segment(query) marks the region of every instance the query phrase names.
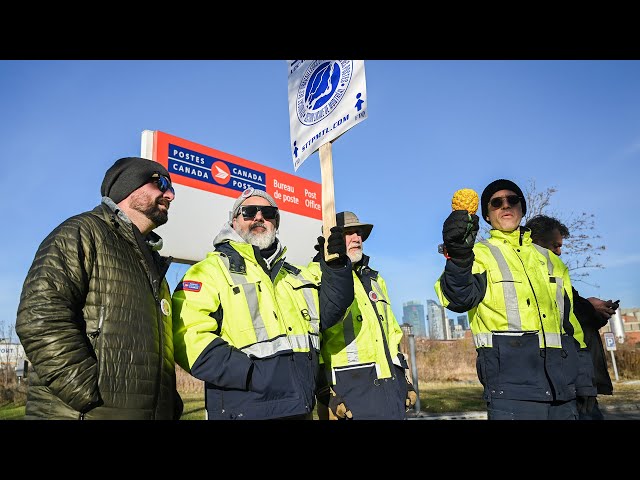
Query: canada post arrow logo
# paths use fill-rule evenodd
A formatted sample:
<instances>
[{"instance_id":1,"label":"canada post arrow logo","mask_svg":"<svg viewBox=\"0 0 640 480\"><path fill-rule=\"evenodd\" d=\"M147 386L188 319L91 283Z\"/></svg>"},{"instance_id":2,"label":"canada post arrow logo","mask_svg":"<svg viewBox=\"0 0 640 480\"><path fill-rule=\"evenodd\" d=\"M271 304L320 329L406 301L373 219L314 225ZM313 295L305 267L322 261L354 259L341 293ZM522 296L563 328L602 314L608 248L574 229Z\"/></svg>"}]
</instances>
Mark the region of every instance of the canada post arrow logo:
<instances>
[{"instance_id":1,"label":"canada post arrow logo","mask_svg":"<svg viewBox=\"0 0 640 480\"><path fill-rule=\"evenodd\" d=\"M216 161L212 166L212 171L214 179L221 185L225 185L230 181L231 175L229 168L224 162L220 161Z\"/></svg>"}]
</instances>

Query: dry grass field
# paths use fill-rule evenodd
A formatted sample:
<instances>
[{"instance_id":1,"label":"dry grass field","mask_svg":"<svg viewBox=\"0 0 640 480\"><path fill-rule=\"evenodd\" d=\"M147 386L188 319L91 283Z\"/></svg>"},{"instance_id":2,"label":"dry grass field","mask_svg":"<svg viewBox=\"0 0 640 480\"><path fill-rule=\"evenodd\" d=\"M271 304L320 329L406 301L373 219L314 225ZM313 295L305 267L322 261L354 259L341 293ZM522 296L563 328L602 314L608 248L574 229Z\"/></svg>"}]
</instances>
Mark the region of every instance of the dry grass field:
<instances>
[{"instance_id":1,"label":"dry grass field","mask_svg":"<svg viewBox=\"0 0 640 480\"><path fill-rule=\"evenodd\" d=\"M418 385L420 396L421 411L427 413L482 411L485 407L482 397L482 388L477 378L475 368L476 351L470 338L451 341L435 341L422 338L415 338L415 360L418 373ZM625 343L618 346L615 355L619 377L619 381L614 381L614 396L598 396L599 403L604 406L627 404L640 405L640 344ZM204 384L177 366L178 389L185 404L182 420L200 420L205 418L204 407ZM16 385L15 381L5 384L0 380L0 419L19 419L23 417L26 398L26 385ZM610 352L607 352L611 378L616 379L612 368Z\"/></svg>"}]
</instances>

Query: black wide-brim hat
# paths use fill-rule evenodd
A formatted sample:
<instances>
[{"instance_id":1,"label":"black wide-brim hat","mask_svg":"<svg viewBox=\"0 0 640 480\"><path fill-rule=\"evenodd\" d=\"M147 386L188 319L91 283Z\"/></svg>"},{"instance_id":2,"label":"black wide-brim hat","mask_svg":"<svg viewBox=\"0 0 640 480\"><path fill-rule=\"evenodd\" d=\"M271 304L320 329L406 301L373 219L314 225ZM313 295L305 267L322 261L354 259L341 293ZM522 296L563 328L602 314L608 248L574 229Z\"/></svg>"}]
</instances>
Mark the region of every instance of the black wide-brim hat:
<instances>
[{"instance_id":1,"label":"black wide-brim hat","mask_svg":"<svg viewBox=\"0 0 640 480\"><path fill-rule=\"evenodd\" d=\"M346 228L355 227L359 228L361 232L362 242L366 241L372 231L373 225L365 223L361 223L358 218L354 213L349 211L345 211L336 214L336 225Z\"/></svg>"}]
</instances>

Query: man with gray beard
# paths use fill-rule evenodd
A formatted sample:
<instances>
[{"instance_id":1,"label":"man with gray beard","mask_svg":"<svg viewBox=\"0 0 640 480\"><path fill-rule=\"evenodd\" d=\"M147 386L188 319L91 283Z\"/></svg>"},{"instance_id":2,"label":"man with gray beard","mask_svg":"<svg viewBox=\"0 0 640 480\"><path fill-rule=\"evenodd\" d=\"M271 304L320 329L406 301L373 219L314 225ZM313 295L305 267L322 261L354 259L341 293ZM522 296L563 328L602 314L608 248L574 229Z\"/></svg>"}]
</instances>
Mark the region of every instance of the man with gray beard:
<instances>
[{"instance_id":1,"label":"man with gray beard","mask_svg":"<svg viewBox=\"0 0 640 480\"><path fill-rule=\"evenodd\" d=\"M363 253L363 244L372 232L373 224L361 223L353 212L346 211L336 214L336 225L343 230L342 243L350 260L354 293L353 302L344 310L341 320L334 326L323 332L321 344L321 359L324 369L317 391L319 418L335 420L351 419L364 420L404 420L408 409L414 406L417 396L411 382L406 359L399 348L403 333L393 313L385 281L378 272L369 267L369 257ZM323 245L319 236L317 248L318 252L309 266L310 270L325 279L321 266L323 259ZM332 237L328 241L328 248L332 245Z\"/></svg>"},{"instance_id":2,"label":"man with gray beard","mask_svg":"<svg viewBox=\"0 0 640 480\"><path fill-rule=\"evenodd\" d=\"M286 249L276 235L280 222L280 212L274 199L265 191L249 188L237 198L230 212L230 218L213 241L214 249L205 259L189 268L173 294L173 313L176 362L193 376L205 382L206 412L209 420L311 419L315 404L316 381L319 371L319 333L336 323L353 299L353 284L341 228L335 226L327 242L327 250L339 256L327 264L323 259L320 269L324 277L321 289L319 275L311 273L307 267L290 265L285 259ZM325 238L321 237L320 243L323 249Z\"/></svg>"}]
</instances>

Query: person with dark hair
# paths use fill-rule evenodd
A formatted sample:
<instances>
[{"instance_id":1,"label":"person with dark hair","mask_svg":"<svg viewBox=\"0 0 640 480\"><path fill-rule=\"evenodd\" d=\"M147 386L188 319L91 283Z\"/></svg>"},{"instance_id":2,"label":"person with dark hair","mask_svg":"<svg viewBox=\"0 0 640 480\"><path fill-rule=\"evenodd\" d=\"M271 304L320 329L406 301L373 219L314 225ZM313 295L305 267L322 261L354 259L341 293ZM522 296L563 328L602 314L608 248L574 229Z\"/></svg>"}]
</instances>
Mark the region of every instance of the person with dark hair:
<instances>
[{"instance_id":1,"label":"person with dark hair","mask_svg":"<svg viewBox=\"0 0 640 480\"><path fill-rule=\"evenodd\" d=\"M465 210L453 210L443 224L443 237L447 260L444 271L435 284L435 290L443 306L455 312L467 312L478 356L476 364L479 379L484 388L483 392L489 420L574 420L578 418L576 397L595 397L596 390L592 383L593 368L581 326L573 312L573 293L567 267L557 256L532 242L529 229L520 225L527 207L523 192L513 181L499 178L488 185L481 194L482 218L491 225L490 236L486 241L474 243L480 225L478 216Z\"/></svg>"},{"instance_id":2,"label":"person with dark hair","mask_svg":"<svg viewBox=\"0 0 640 480\"><path fill-rule=\"evenodd\" d=\"M589 349L594 369L593 385L597 388L597 394L613 395L613 387L608 370L605 352L599 332L599 329L605 326L618 307L618 303L611 300L606 301L595 297L585 298L579 295L578 291L573 287L574 312L583 329L585 342ZM544 215L535 215L524 225L531 230L531 238L534 243L551 251L556 255L560 257L564 239L570 236L569 229L556 218ZM587 397L588 401L579 397L577 404L580 420L604 420L604 416L598 405L597 397Z\"/></svg>"},{"instance_id":3,"label":"person with dark hair","mask_svg":"<svg viewBox=\"0 0 640 480\"><path fill-rule=\"evenodd\" d=\"M369 264L370 258L363 253L363 245L373 229L373 224L361 222L353 212L347 211L336 214L336 225L344 229L344 238L334 239L345 248L352 269L353 301L339 323L323 332L321 346L323 376L319 381L318 396L318 415L320 419L341 420L345 419L366 420L405 420L407 410L415 405L418 396L411 382L407 361L399 348L403 333L394 315L385 280L378 271L372 269ZM315 248L319 251L308 268L319 275L324 252L319 243Z\"/></svg>"},{"instance_id":4,"label":"person with dark hair","mask_svg":"<svg viewBox=\"0 0 640 480\"><path fill-rule=\"evenodd\" d=\"M159 256L163 241L153 230L167 222L170 205L175 196L169 173L161 163L138 157L126 157L118 160L106 171L101 187L102 203L93 209L65 220L46 237L39 247L24 283L18 309L16 331L33 368L30 374L25 419L108 419L171 420L180 418L183 404L177 391L173 344L170 292L165 276L172 258Z\"/></svg>"},{"instance_id":5,"label":"person with dark hair","mask_svg":"<svg viewBox=\"0 0 640 480\"><path fill-rule=\"evenodd\" d=\"M214 249L207 257L189 268L172 294L176 362L193 376L205 382L205 400L207 419L212 420L265 420L276 419L299 420L312 419L316 401L315 392L319 369L320 333L336 323L354 297L350 266L344 244L334 241L342 238L342 228L334 227L327 241L328 252L338 257L322 264L323 280L303 266L293 266L286 261L286 248L277 236L281 218L277 203L268 192L250 187L241 193L232 206L230 217L213 241ZM321 236L320 243L324 249L325 238Z\"/></svg>"},{"instance_id":6,"label":"person with dark hair","mask_svg":"<svg viewBox=\"0 0 640 480\"><path fill-rule=\"evenodd\" d=\"M526 222L525 226L531 230L531 238L534 243L550 250L559 256L563 243L563 239L570 236L568 227L557 219L544 215L540 214L533 217Z\"/></svg>"}]
</instances>

